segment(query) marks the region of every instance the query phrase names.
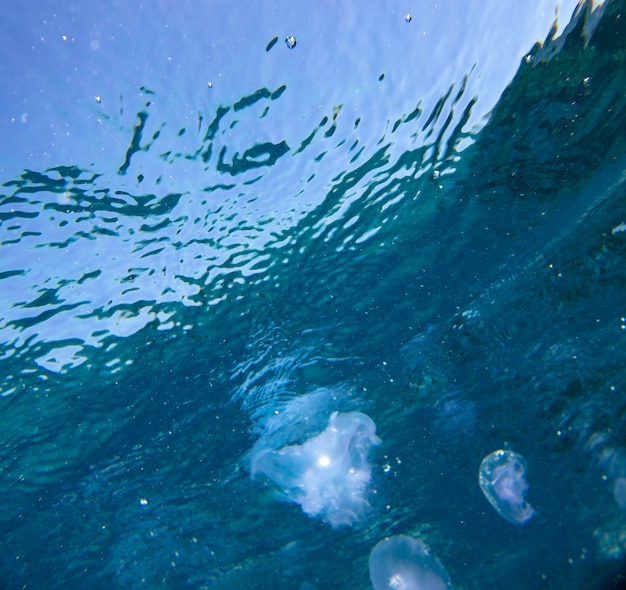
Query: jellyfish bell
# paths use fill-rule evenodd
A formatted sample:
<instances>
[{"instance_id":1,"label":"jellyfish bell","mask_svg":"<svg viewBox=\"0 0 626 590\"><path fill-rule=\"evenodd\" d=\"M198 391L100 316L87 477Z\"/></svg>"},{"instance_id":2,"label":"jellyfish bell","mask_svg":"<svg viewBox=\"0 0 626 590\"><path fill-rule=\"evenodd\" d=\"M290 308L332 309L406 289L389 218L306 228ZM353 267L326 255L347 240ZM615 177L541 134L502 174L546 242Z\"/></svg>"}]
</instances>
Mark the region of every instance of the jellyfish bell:
<instances>
[{"instance_id":1,"label":"jellyfish bell","mask_svg":"<svg viewBox=\"0 0 626 590\"><path fill-rule=\"evenodd\" d=\"M530 486L526 480L527 465L525 459L517 453L507 450L497 450L486 456L481 463L479 471L479 485L486 498L493 507L504 519L516 524L523 524L529 521L536 513L532 506L525 500Z\"/></svg>"},{"instance_id":2,"label":"jellyfish bell","mask_svg":"<svg viewBox=\"0 0 626 590\"><path fill-rule=\"evenodd\" d=\"M334 528L353 525L361 519L369 507L367 497L371 473L369 458L370 448L381 443L376 434L376 425L370 417L361 412L333 412L324 431L300 444L287 446L277 449L266 449L262 447L251 454L250 469L253 479L265 479L277 487L283 500L298 504L306 514L314 518L319 518Z\"/></svg>"},{"instance_id":3,"label":"jellyfish bell","mask_svg":"<svg viewBox=\"0 0 626 590\"><path fill-rule=\"evenodd\" d=\"M626 510L626 478L620 477L615 480L613 490L614 495L615 499L622 510Z\"/></svg>"},{"instance_id":4,"label":"jellyfish bell","mask_svg":"<svg viewBox=\"0 0 626 590\"><path fill-rule=\"evenodd\" d=\"M370 554L369 561L370 579L375 590L448 590L452 588L449 576L439 560L430 554L427 545L420 540L404 535L398 535L383 539L374 548Z\"/></svg>"}]
</instances>

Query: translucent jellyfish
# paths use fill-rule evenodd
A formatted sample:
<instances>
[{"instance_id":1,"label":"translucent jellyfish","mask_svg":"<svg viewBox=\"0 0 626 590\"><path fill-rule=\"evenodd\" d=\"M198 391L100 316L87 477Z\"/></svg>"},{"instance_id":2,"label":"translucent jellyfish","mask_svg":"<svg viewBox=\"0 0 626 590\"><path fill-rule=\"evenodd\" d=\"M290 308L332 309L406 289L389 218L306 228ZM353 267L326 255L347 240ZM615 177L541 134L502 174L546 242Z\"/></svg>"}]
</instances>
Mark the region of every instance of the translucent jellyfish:
<instances>
[{"instance_id":1,"label":"translucent jellyfish","mask_svg":"<svg viewBox=\"0 0 626 590\"><path fill-rule=\"evenodd\" d=\"M374 548L370 554L369 565L370 576L374 590L444 590L452 588L449 576L439 561L429 553L428 547L421 541L405 535L398 535L381 540Z\"/></svg>"},{"instance_id":2,"label":"translucent jellyfish","mask_svg":"<svg viewBox=\"0 0 626 590\"><path fill-rule=\"evenodd\" d=\"M479 472L479 482L482 492L490 503L501 516L512 523L521 524L525 523L535 515L535 511L525 499L529 489L529 485L526 480L527 465L525 459L520 455L511 451L499 450L490 454L483 459Z\"/></svg>"},{"instance_id":3,"label":"translucent jellyfish","mask_svg":"<svg viewBox=\"0 0 626 590\"><path fill-rule=\"evenodd\" d=\"M621 509L626 510L626 478L620 477L615 480L613 491L616 500Z\"/></svg>"},{"instance_id":4,"label":"translucent jellyfish","mask_svg":"<svg viewBox=\"0 0 626 590\"><path fill-rule=\"evenodd\" d=\"M366 415L359 412L335 413L331 415L325 430L302 444L286 446L277 450L262 449L252 454L250 462L252 477L257 479L263 476L270 480L280 491L281 496L287 501L299 504L307 515L321 519L335 528L343 525L351 526L360 519L369 506L366 496L371 476L371 468L368 457L371 446L380 444L380 439L375 435L376 424Z\"/></svg>"}]
</instances>

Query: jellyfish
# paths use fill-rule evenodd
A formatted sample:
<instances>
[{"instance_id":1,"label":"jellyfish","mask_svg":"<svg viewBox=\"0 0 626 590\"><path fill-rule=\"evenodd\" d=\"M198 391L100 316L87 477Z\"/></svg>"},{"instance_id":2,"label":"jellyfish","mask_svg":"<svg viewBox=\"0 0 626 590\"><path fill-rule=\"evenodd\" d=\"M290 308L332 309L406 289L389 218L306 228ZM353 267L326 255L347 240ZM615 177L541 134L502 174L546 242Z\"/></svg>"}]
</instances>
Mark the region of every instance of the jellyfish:
<instances>
[{"instance_id":1,"label":"jellyfish","mask_svg":"<svg viewBox=\"0 0 626 590\"><path fill-rule=\"evenodd\" d=\"M529 489L529 485L526 480L526 473L527 467L525 459L520 455L511 451L497 450L484 458L479 469L479 482L482 492L490 503L503 518L515 524L522 524L528 521L536 514L534 509L525 499Z\"/></svg>"},{"instance_id":2,"label":"jellyfish","mask_svg":"<svg viewBox=\"0 0 626 590\"><path fill-rule=\"evenodd\" d=\"M615 480L614 485L613 491L615 499L622 510L626 510L626 478L620 477Z\"/></svg>"},{"instance_id":3,"label":"jellyfish","mask_svg":"<svg viewBox=\"0 0 626 590\"><path fill-rule=\"evenodd\" d=\"M276 450L262 448L252 454L250 461L250 469L253 479L266 478L278 488L280 496L287 501L298 504L308 516L321 519L334 528L350 526L359 521L368 508L367 494L371 475L371 466L368 459L370 448L380 443L373 420L363 413L353 411L344 413L335 412L331 415L325 430L301 444L286 446Z\"/></svg>"},{"instance_id":4,"label":"jellyfish","mask_svg":"<svg viewBox=\"0 0 626 590\"><path fill-rule=\"evenodd\" d=\"M383 539L374 548L370 554L369 561L370 576L374 590L444 590L452 588L449 576L440 562L430 554L428 546L420 540L404 535L398 535Z\"/></svg>"}]
</instances>

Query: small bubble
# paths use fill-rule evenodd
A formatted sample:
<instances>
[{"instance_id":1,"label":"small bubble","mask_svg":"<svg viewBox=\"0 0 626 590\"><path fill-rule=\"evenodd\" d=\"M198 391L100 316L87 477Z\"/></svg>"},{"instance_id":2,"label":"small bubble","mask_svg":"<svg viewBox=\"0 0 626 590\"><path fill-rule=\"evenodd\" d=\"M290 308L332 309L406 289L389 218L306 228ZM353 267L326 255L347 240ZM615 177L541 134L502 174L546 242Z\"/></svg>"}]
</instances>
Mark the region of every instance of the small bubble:
<instances>
[{"instance_id":1,"label":"small bubble","mask_svg":"<svg viewBox=\"0 0 626 590\"><path fill-rule=\"evenodd\" d=\"M209 87L207 88L212 88L213 86L213 85L212 81L208 81L207 86Z\"/></svg>"},{"instance_id":2,"label":"small bubble","mask_svg":"<svg viewBox=\"0 0 626 590\"><path fill-rule=\"evenodd\" d=\"M405 22L409 23L410 22L412 21L412 16L411 14L407 14L405 17Z\"/></svg>"},{"instance_id":3,"label":"small bubble","mask_svg":"<svg viewBox=\"0 0 626 590\"><path fill-rule=\"evenodd\" d=\"M140 504L141 506L145 506L148 505L148 500L145 498L141 498L140 500Z\"/></svg>"},{"instance_id":4,"label":"small bubble","mask_svg":"<svg viewBox=\"0 0 626 590\"><path fill-rule=\"evenodd\" d=\"M434 170L432 174L432 176L433 180L437 180L440 178L440 174L441 174L439 170Z\"/></svg>"},{"instance_id":5,"label":"small bubble","mask_svg":"<svg viewBox=\"0 0 626 590\"><path fill-rule=\"evenodd\" d=\"M291 49L292 49L296 46L297 42L296 38L293 36L288 36L287 38L286 36L285 42L288 48Z\"/></svg>"},{"instance_id":6,"label":"small bubble","mask_svg":"<svg viewBox=\"0 0 626 590\"><path fill-rule=\"evenodd\" d=\"M533 58L534 57L530 54L527 54L525 58L525 63L530 64L532 62Z\"/></svg>"},{"instance_id":7,"label":"small bubble","mask_svg":"<svg viewBox=\"0 0 626 590\"><path fill-rule=\"evenodd\" d=\"M100 96L96 96L94 97L97 103L100 104L102 100Z\"/></svg>"},{"instance_id":8,"label":"small bubble","mask_svg":"<svg viewBox=\"0 0 626 590\"><path fill-rule=\"evenodd\" d=\"M584 86L588 86L591 80L592 79L588 76L583 79L583 84Z\"/></svg>"}]
</instances>

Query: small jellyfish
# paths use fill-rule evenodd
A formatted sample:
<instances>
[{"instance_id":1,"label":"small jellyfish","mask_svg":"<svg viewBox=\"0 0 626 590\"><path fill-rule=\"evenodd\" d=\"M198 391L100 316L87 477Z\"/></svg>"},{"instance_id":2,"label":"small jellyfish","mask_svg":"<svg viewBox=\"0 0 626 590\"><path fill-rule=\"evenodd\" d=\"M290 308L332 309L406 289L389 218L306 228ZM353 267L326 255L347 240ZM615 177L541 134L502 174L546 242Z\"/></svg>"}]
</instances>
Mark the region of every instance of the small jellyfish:
<instances>
[{"instance_id":1,"label":"small jellyfish","mask_svg":"<svg viewBox=\"0 0 626 590\"><path fill-rule=\"evenodd\" d=\"M615 480L614 485L613 491L615 499L622 510L626 510L626 478L620 477Z\"/></svg>"},{"instance_id":2,"label":"small jellyfish","mask_svg":"<svg viewBox=\"0 0 626 590\"><path fill-rule=\"evenodd\" d=\"M371 581L375 590L444 590L452 588L449 576L439 560L430 554L428 546L420 540L404 535L398 535L383 539L374 548L370 554L369 561L369 569Z\"/></svg>"},{"instance_id":3,"label":"small jellyfish","mask_svg":"<svg viewBox=\"0 0 626 590\"><path fill-rule=\"evenodd\" d=\"M529 489L529 485L526 480L527 465L525 459L520 455L511 451L499 450L490 454L483 459L479 471L479 484L483 493L489 502L502 517L515 524L522 524L528 521L536 514L533 508L525 499Z\"/></svg>"}]
</instances>

